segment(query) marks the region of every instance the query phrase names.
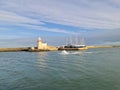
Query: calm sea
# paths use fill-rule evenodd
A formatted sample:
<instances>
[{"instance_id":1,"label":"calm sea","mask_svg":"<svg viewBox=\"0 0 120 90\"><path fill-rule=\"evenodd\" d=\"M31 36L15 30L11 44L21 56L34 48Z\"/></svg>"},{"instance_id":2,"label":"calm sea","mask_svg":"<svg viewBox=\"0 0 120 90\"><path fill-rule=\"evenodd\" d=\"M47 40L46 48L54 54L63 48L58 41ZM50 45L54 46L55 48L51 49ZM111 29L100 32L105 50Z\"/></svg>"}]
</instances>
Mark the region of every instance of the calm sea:
<instances>
[{"instance_id":1,"label":"calm sea","mask_svg":"<svg viewBox=\"0 0 120 90\"><path fill-rule=\"evenodd\" d=\"M113 48L109 49L90 49L86 51L74 51L70 52L70 51L66 54L62 53L61 51L45 52L0 52L0 90L120 90L120 48Z\"/></svg>"}]
</instances>

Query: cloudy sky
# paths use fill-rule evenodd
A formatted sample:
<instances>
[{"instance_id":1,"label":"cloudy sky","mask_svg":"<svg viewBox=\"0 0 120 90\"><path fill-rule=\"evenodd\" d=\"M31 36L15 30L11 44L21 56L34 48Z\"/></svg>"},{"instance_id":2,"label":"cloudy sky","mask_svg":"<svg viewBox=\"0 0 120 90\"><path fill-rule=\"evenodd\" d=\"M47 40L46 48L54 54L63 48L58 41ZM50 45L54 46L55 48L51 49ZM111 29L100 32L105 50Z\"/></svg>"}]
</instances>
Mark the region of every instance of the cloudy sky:
<instances>
[{"instance_id":1,"label":"cloudy sky","mask_svg":"<svg viewBox=\"0 0 120 90\"><path fill-rule=\"evenodd\" d=\"M83 37L87 39L86 42L92 43L93 42L100 43L104 42L105 43L119 43L120 39L120 0L0 0L0 46L2 46L6 45L8 41L14 42L18 39L19 43L22 43L21 39L24 42L29 42L30 44L30 39L34 41L35 38L40 37L38 36L48 39L45 41L51 42L53 38L54 40L55 38L54 42L60 40L64 38L62 37L73 36L78 35L79 37ZM13 44L16 45L18 44ZM25 44L20 44L23 45Z\"/></svg>"}]
</instances>

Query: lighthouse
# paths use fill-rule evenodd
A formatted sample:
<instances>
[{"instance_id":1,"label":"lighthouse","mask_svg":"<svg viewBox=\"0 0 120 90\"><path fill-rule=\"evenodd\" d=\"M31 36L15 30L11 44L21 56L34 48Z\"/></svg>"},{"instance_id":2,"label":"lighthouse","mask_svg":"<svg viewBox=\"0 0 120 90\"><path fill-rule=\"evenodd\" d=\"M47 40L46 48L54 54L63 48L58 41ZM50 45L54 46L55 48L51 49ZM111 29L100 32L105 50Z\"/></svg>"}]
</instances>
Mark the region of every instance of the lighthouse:
<instances>
[{"instance_id":1,"label":"lighthouse","mask_svg":"<svg viewBox=\"0 0 120 90\"><path fill-rule=\"evenodd\" d=\"M38 44L38 49L42 49L42 41L40 37L39 37L37 42Z\"/></svg>"},{"instance_id":2,"label":"lighthouse","mask_svg":"<svg viewBox=\"0 0 120 90\"><path fill-rule=\"evenodd\" d=\"M39 36L37 43L38 43L38 49L46 50L47 48L47 43L42 42L42 40Z\"/></svg>"}]
</instances>

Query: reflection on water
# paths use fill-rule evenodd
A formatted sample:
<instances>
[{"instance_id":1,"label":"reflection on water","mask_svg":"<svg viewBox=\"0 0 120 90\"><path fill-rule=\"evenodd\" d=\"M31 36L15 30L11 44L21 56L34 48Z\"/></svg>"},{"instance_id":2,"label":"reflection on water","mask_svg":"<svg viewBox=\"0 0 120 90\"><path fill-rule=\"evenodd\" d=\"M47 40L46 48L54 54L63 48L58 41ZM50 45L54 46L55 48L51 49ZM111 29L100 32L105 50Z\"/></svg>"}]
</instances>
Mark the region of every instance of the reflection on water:
<instances>
[{"instance_id":1,"label":"reflection on water","mask_svg":"<svg viewBox=\"0 0 120 90\"><path fill-rule=\"evenodd\" d=\"M46 63L47 59L46 56L47 58L47 52L39 52L37 53L38 57L38 64L41 69L48 67L47 66L47 61Z\"/></svg>"}]
</instances>

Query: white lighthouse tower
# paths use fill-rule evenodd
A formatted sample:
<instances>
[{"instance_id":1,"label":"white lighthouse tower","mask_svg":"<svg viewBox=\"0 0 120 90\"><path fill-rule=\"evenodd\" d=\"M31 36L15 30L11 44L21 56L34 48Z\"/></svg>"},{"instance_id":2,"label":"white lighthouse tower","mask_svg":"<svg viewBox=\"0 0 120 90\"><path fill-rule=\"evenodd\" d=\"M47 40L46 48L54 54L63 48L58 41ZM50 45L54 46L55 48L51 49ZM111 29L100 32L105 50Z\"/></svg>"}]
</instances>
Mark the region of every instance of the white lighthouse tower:
<instances>
[{"instance_id":1,"label":"white lighthouse tower","mask_svg":"<svg viewBox=\"0 0 120 90\"><path fill-rule=\"evenodd\" d=\"M43 43L41 38L39 37L37 42L38 44L38 49L41 49L46 50L47 48L47 43Z\"/></svg>"},{"instance_id":2,"label":"white lighthouse tower","mask_svg":"<svg viewBox=\"0 0 120 90\"><path fill-rule=\"evenodd\" d=\"M42 49L42 41L40 37L39 36L37 43L38 41L38 49Z\"/></svg>"}]
</instances>

